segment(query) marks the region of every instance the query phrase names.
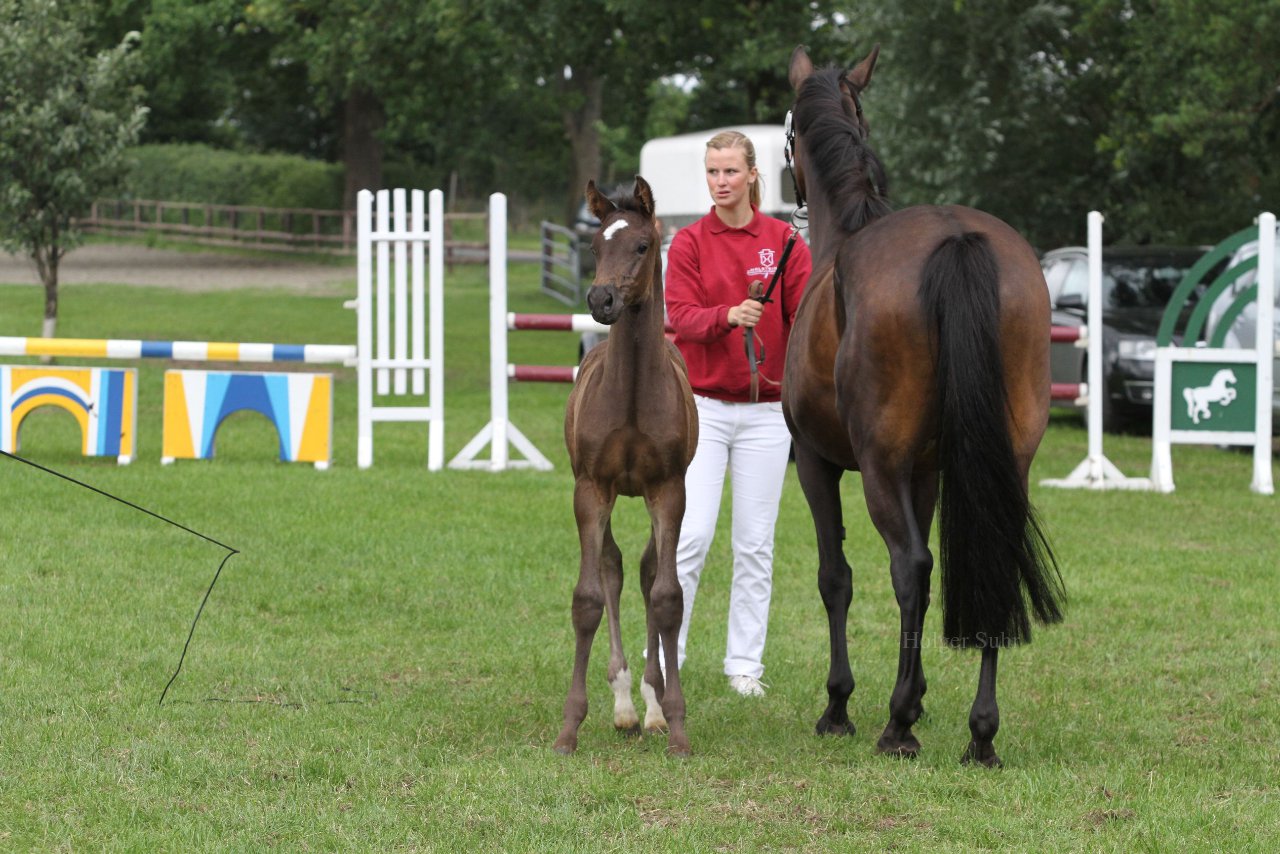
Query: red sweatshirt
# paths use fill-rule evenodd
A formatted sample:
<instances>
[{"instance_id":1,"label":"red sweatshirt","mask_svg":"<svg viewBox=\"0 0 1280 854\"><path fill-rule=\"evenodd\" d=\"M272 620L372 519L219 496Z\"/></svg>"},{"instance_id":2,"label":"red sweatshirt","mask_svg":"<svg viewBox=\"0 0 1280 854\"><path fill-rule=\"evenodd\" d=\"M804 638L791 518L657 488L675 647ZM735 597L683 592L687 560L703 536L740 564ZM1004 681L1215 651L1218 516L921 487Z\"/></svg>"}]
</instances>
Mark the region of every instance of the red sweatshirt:
<instances>
[{"instance_id":1,"label":"red sweatshirt","mask_svg":"<svg viewBox=\"0 0 1280 854\"><path fill-rule=\"evenodd\" d=\"M713 211L677 233L668 251L664 289L668 320L676 335L675 341L687 364L693 392L725 401L746 402L750 394L750 370L745 352L743 329L728 324L728 311L748 297L748 284L759 279L767 287L788 240L790 225L761 213L753 207L754 217L744 228L730 228ZM780 281L754 330L758 349L762 343L766 359L760 366L759 401L779 401L787 338L812 267L810 251L803 239L798 237Z\"/></svg>"}]
</instances>

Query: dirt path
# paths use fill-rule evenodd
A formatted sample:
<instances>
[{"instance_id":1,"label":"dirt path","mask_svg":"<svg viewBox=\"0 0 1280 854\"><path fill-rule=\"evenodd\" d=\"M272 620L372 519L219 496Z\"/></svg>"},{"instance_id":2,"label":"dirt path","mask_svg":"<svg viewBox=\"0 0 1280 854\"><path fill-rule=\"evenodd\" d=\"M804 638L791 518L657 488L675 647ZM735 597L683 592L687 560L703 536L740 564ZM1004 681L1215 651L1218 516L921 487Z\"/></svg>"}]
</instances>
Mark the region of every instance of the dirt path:
<instances>
[{"instance_id":1,"label":"dirt path","mask_svg":"<svg viewBox=\"0 0 1280 854\"><path fill-rule=\"evenodd\" d=\"M93 283L105 283L165 287L184 290L201 291L247 288L267 288L319 295L355 295L355 257L331 264L297 260L286 255L274 256L259 255L249 256L217 252L184 252L120 244L93 244L76 248L64 258L59 270L60 283L71 285ZM37 285L40 280L30 259L0 252L0 283Z\"/></svg>"}]
</instances>

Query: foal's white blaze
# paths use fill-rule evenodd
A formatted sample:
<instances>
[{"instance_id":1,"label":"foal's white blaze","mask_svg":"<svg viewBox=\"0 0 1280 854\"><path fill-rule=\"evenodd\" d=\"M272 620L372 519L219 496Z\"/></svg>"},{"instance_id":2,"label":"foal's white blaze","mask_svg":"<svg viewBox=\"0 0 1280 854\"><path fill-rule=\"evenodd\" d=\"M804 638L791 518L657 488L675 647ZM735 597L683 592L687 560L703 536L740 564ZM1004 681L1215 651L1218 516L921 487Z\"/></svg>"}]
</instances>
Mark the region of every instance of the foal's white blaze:
<instances>
[{"instance_id":1,"label":"foal's white blaze","mask_svg":"<svg viewBox=\"0 0 1280 854\"><path fill-rule=\"evenodd\" d=\"M629 223L625 220L619 219L605 229L603 236L606 241L610 241L617 231L627 227Z\"/></svg>"},{"instance_id":2,"label":"foal's white blaze","mask_svg":"<svg viewBox=\"0 0 1280 854\"><path fill-rule=\"evenodd\" d=\"M659 702L657 700L655 691L647 682L642 679L641 684L641 693L646 705L646 712L644 724L645 731L663 731L667 729L667 723Z\"/></svg>"},{"instance_id":3,"label":"foal's white blaze","mask_svg":"<svg viewBox=\"0 0 1280 854\"><path fill-rule=\"evenodd\" d=\"M614 721L615 727L619 729L630 729L638 725L638 716L631 698L631 689L632 681L629 669L621 669L610 684L615 696Z\"/></svg>"}]
</instances>

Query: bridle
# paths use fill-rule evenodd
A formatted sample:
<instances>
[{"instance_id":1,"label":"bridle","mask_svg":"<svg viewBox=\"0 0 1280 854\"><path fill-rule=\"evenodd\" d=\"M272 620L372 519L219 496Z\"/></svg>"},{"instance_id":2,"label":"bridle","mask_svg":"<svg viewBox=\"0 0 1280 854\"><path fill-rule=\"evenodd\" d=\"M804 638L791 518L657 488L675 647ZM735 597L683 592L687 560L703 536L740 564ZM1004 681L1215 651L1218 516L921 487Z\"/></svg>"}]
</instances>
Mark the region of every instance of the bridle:
<instances>
[{"instance_id":1,"label":"bridle","mask_svg":"<svg viewBox=\"0 0 1280 854\"><path fill-rule=\"evenodd\" d=\"M807 207L799 186L793 162L795 135L793 120L793 111L789 110L786 116L784 127L785 138L784 159L793 184L797 206L791 215L791 231L767 288L763 288L759 282L753 282L749 296L764 305L771 302L771 295L776 287L783 279L784 270L800 231L798 221L807 221ZM750 402L758 402L759 371L757 366L764 361L763 347L756 348L753 328L746 328L744 332L744 344L750 372Z\"/></svg>"},{"instance_id":2,"label":"bridle","mask_svg":"<svg viewBox=\"0 0 1280 854\"><path fill-rule=\"evenodd\" d=\"M788 172L791 178L798 209L806 207L805 201L799 185L793 160L796 139L793 119L794 109L787 111L784 124L785 143L784 148L784 158Z\"/></svg>"}]
</instances>

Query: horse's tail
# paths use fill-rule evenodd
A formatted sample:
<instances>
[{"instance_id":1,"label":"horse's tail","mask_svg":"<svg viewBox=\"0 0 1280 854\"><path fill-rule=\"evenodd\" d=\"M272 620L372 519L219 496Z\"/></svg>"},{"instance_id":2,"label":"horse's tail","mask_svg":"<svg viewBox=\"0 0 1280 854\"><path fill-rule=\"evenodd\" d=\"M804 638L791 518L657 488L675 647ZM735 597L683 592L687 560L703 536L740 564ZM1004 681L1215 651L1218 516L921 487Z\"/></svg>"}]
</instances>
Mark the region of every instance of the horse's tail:
<instances>
[{"instance_id":1,"label":"horse's tail","mask_svg":"<svg viewBox=\"0 0 1280 854\"><path fill-rule=\"evenodd\" d=\"M987 240L981 233L971 232L946 238L927 259L919 295L937 346L938 465L940 470L939 529L944 636L953 646L1003 646L1030 640L1031 616L1044 623L1059 622L1065 597L1055 559L1034 512L1014 452L1000 338L999 271Z\"/></svg>"}]
</instances>

